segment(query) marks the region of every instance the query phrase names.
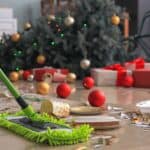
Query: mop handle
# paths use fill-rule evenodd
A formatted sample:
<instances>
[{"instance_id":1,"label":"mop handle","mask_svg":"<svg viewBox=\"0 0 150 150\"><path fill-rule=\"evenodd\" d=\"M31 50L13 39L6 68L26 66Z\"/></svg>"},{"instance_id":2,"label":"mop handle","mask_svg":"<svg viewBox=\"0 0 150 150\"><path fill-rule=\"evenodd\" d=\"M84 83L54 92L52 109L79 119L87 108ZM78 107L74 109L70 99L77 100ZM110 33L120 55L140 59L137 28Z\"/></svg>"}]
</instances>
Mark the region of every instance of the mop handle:
<instances>
[{"instance_id":1,"label":"mop handle","mask_svg":"<svg viewBox=\"0 0 150 150\"><path fill-rule=\"evenodd\" d=\"M2 70L0 67L0 80L2 80L2 81L6 86L10 92L15 98L18 103L21 107L23 109L27 107L28 107L28 105L21 96L20 94L11 82Z\"/></svg>"}]
</instances>

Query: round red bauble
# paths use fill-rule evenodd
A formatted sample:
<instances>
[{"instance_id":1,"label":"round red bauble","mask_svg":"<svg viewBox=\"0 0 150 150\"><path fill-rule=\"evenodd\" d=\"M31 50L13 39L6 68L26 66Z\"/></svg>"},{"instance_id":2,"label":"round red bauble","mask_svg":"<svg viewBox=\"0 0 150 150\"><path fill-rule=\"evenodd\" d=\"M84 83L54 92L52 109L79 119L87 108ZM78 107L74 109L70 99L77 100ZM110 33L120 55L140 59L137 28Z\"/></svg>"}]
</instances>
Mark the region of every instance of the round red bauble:
<instances>
[{"instance_id":1,"label":"round red bauble","mask_svg":"<svg viewBox=\"0 0 150 150\"><path fill-rule=\"evenodd\" d=\"M66 83L62 83L58 85L56 91L58 96L62 98L66 98L70 95L71 91L71 87Z\"/></svg>"},{"instance_id":2,"label":"round red bauble","mask_svg":"<svg viewBox=\"0 0 150 150\"><path fill-rule=\"evenodd\" d=\"M128 75L129 76L126 76L123 82L123 86L126 87L132 87L134 82L133 77Z\"/></svg>"},{"instance_id":3,"label":"round red bauble","mask_svg":"<svg viewBox=\"0 0 150 150\"><path fill-rule=\"evenodd\" d=\"M82 84L85 88L89 89L93 87L94 85L94 79L91 77L85 77L82 82Z\"/></svg>"},{"instance_id":4,"label":"round red bauble","mask_svg":"<svg viewBox=\"0 0 150 150\"><path fill-rule=\"evenodd\" d=\"M104 93L102 91L98 90L94 90L91 92L90 93L88 96L88 100L90 104L91 105L97 107L102 106L105 102L106 99Z\"/></svg>"},{"instance_id":5,"label":"round red bauble","mask_svg":"<svg viewBox=\"0 0 150 150\"><path fill-rule=\"evenodd\" d=\"M27 80L28 78L31 74L31 72L27 70L23 72L23 76L22 74L24 80Z\"/></svg>"}]
</instances>

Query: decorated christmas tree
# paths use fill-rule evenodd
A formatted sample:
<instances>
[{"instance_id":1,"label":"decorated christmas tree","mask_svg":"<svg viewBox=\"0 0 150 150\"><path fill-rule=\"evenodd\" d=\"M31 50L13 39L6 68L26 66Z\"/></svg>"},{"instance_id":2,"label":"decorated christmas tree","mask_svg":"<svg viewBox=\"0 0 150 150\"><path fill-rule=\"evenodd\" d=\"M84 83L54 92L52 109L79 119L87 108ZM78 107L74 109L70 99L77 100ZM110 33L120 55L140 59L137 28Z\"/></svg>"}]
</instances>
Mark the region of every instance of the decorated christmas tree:
<instances>
[{"instance_id":1,"label":"decorated christmas tree","mask_svg":"<svg viewBox=\"0 0 150 150\"><path fill-rule=\"evenodd\" d=\"M127 51L123 47L122 41L123 37L120 31L119 25L121 16L121 9L117 6L115 4L114 0L75 0L70 2L66 9L63 9L54 15L51 14L45 17L38 19L35 24L27 23L25 25L25 29L23 33L17 33L10 36L4 35L0 42L0 57L1 55L0 64L2 69L7 72L23 69L27 69L39 67L50 66L60 68L68 68L75 73L80 77L89 72L90 68L97 67L102 67L111 64L125 61L128 56Z\"/></svg>"}]
</instances>

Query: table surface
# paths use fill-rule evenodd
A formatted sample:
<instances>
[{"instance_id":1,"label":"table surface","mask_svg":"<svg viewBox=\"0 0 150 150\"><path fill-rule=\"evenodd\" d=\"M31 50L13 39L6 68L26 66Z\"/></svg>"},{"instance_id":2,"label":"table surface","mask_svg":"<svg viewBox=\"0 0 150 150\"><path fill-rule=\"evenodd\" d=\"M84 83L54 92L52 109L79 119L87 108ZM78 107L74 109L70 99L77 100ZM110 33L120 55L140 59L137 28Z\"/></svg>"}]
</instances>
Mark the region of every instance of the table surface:
<instances>
[{"instance_id":1,"label":"table surface","mask_svg":"<svg viewBox=\"0 0 150 150\"><path fill-rule=\"evenodd\" d=\"M86 103L89 92L94 89L99 89L104 91L107 100L107 104L112 105L118 106L124 108L124 110L133 111L136 109L135 104L140 101L150 99L150 89L138 88L133 88L111 87L95 87L90 90L86 90L81 86L81 82L76 82L75 84L71 84L72 89L72 93L69 98L64 101L73 106L77 106L82 105ZM98 150L102 149L111 150L149 150L150 144L150 131L144 131L144 129L130 124L131 123L124 123L120 128L106 131L96 130L92 135L112 135L116 137L117 141L109 145L101 148L97 148ZM9 150L65 150L82 150L81 147L86 147L87 150L92 150L96 149L91 143L94 141L90 140L86 143L77 144L77 145L53 147L46 146L33 143L19 136L14 134L6 129L0 128L0 149ZM19 108L5 87L0 82L0 112L14 112L20 109ZM13 84L19 89L22 94L26 94L35 93L36 89L36 83L30 82L19 81ZM56 96L56 89L57 83L51 85L51 90L48 96L51 99ZM40 102L35 102L31 101L31 103L37 110L40 106Z\"/></svg>"}]
</instances>

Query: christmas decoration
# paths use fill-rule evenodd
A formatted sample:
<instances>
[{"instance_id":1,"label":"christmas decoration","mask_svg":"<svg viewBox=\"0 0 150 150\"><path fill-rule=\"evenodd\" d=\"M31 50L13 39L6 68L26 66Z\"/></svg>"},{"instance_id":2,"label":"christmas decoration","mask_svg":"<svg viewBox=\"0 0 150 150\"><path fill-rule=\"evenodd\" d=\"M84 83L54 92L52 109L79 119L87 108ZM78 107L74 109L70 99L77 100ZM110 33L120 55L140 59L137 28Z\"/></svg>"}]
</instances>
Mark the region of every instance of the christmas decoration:
<instances>
[{"instance_id":1,"label":"christmas decoration","mask_svg":"<svg viewBox=\"0 0 150 150\"><path fill-rule=\"evenodd\" d=\"M120 17L122 17L119 7L115 5L114 0L107 0L106 2L99 0L95 2L92 0L74 0L69 2L73 4L74 8L70 7L66 9L61 9L58 13L56 12L54 18L53 12L48 16L42 16L36 21L34 21L34 26L30 27L33 29L28 32L19 33L21 40L11 40L11 36L3 36L4 42L0 43L0 57L1 55L0 63L2 68L8 73L14 70L26 70L28 69L46 66L51 66L57 68L68 68L70 71L75 73L77 77L81 79L89 74L91 68L99 67L103 67L109 64L113 64L117 62L122 63L128 60L132 55L132 59L135 58L135 54L132 50L126 51L122 42L123 37L120 31L119 26L112 25L111 18L114 14L119 14ZM42 58L37 56L42 55ZM81 61L87 59L85 62ZM14 41L18 43L12 42Z\"/></svg>"},{"instance_id":2,"label":"christmas decoration","mask_svg":"<svg viewBox=\"0 0 150 150\"><path fill-rule=\"evenodd\" d=\"M116 15L113 15L111 19L112 24L115 25L119 25L120 23L120 17Z\"/></svg>"},{"instance_id":3,"label":"christmas decoration","mask_svg":"<svg viewBox=\"0 0 150 150\"><path fill-rule=\"evenodd\" d=\"M22 76L24 80L28 80L28 79L31 74L31 72L27 70L25 70L22 75Z\"/></svg>"},{"instance_id":4,"label":"christmas decoration","mask_svg":"<svg viewBox=\"0 0 150 150\"><path fill-rule=\"evenodd\" d=\"M77 78L75 73L69 73L66 77L66 81L70 83L73 83L76 79Z\"/></svg>"},{"instance_id":5,"label":"christmas decoration","mask_svg":"<svg viewBox=\"0 0 150 150\"><path fill-rule=\"evenodd\" d=\"M75 21L73 17L69 15L65 18L64 23L66 26L70 26L74 24Z\"/></svg>"},{"instance_id":6,"label":"christmas decoration","mask_svg":"<svg viewBox=\"0 0 150 150\"><path fill-rule=\"evenodd\" d=\"M88 100L90 105L97 107L102 106L105 102L106 99L104 93L102 91L98 90L94 90L90 92L88 96Z\"/></svg>"},{"instance_id":7,"label":"christmas decoration","mask_svg":"<svg viewBox=\"0 0 150 150\"><path fill-rule=\"evenodd\" d=\"M132 76L131 75L127 75L129 76L126 76L123 82L124 87L132 87L134 83L134 80Z\"/></svg>"},{"instance_id":8,"label":"christmas decoration","mask_svg":"<svg viewBox=\"0 0 150 150\"><path fill-rule=\"evenodd\" d=\"M13 71L13 73L12 71L9 75L9 79L14 82L19 80L19 76L18 72Z\"/></svg>"},{"instance_id":9,"label":"christmas decoration","mask_svg":"<svg viewBox=\"0 0 150 150\"><path fill-rule=\"evenodd\" d=\"M23 70L19 70L18 72L20 80L21 79L23 78L23 73L24 71Z\"/></svg>"},{"instance_id":10,"label":"christmas decoration","mask_svg":"<svg viewBox=\"0 0 150 150\"><path fill-rule=\"evenodd\" d=\"M24 30L30 30L32 27L32 25L28 22L26 22L24 26Z\"/></svg>"},{"instance_id":11,"label":"christmas decoration","mask_svg":"<svg viewBox=\"0 0 150 150\"><path fill-rule=\"evenodd\" d=\"M36 89L37 93L44 95L45 95L49 94L50 90L50 86L47 82L41 81L43 82L38 82L36 86Z\"/></svg>"},{"instance_id":12,"label":"christmas decoration","mask_svg":"<svg viewBox=\"0 0 150 150\"><path fill-rule=\"evenodd\" d=\"M28 76L27 81L31 81L30 82L34 80L34 76L32 74Z\"/></svg>"},{"instance_id":13,"label":"christmas decoration","mask_svg":"<svg viewBox=\"0 0 150 150\"><path fill-rule=\"evenodd\" d=\"M50 21L52 21L56 19L55 15L51 14L47 16L47 20Z\"/></svg>"},{"instance_id":14,"label":"christmas decoration","mask_svg":"<svg viewBox=\"0 0 150 150\"><path fill-rule=\"evenodd\" d=\"M62 83L58 85L56 91L58 96L62 98L67 98L71 93L71 87L66 83Z\"/></svg>"},{"instance_id":15,"label":"christmas decoration","mask_svg":"<svg viewBox=\"0 0 150 150\"><path fill-rule=\"evenodd\" d=\"M85 88L89 89L93 87L94 85L94 79L91 77L85 77L82 82L82 84Z\"/></svg>"},{"instance_id":16,"label":"christmas decoration","mask_svg":"<svg viewBox=\"0 0 150 150\"><path fill-rule=\"evenodd\" d=\"M11 40L14 42L18 42L20 40L21 36L19 33L16 33L11 35Z\"/></svg>"},{"instance_id":17,"label":"christmas decoration","mask_svg":"<svg viewBox=\"0 0 150 150\"><path fill-rule=\"evenodd\" d=\"M44 55L38 55L36 59L36 61L37 63L42 65L43 64L45 63L46 59Z\"/></svg>"},{"instance_id":18,"label":"christmas decoration","mask_svg":"<svg viewBox=\"0 0 150 150\"><path fill-rule=\"evenodd\" d=\"M82 69L86 69L89 68L90 64L91 64L90 60L86 59L82 59L84 60L81 60L80 65Z\"/></svg>"}]
</instances>

